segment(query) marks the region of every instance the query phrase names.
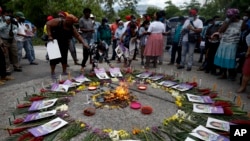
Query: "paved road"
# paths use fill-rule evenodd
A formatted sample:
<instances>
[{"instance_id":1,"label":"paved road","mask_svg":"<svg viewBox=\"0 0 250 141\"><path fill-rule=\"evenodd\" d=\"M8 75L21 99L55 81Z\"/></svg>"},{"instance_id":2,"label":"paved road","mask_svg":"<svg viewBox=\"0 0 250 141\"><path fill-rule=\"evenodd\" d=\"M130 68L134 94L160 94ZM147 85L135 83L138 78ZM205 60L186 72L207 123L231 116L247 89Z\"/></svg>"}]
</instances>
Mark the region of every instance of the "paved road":
<instances>
[{"instance_id":1,"label":"paved road","mask_svg":"<svg viewBox=\"0 0 250 141\"><path fill-rule=\"evenodd\" d=\"M25 92L32 93L34 90L37 91L42 87L42 81L45 85L53 82L50 78L50 74L49 63L47 63L45 59L46 49L44 46L35 46L36 61L40 64L36 66L34 65L29 65L28 61L23 59L21 63L23 67L23 72L14 72L13 75L16 79L6 83L6 85L0 87L0 93L1 97L0 102L0 121L1 119L0 128L8 124L8 118L13 116L9 111L14 108L17 102L17 97L19 102L25 94ZM168 52L164 52L165 56L164 57L165 63L153 71L159 72L160 70L166 72L167 74L174 73L178 74L178 78L179 77L184 80L191 80L195 79L199 83L201 82L202 87L213 87L214 84L216 84L221 97L228 99L233 100L235 95L238 95L234 92L238 89L239 85L239 77L236 81L222 80L217 79L216 77L209 74L203 73L205 72L196 71L201 64L197 62L198 60L199 54L195 54L194 61L194 66L191 72L187 72L186 70L177 70L175 66L168 66L167 64L170 59L170 56ZM70 67L68 68L74 77L79 74L80 66L75 66L70 53L68 58ZM246 93L240 95L244 104L244 108L246 111L250 111L250 105L248 104L250 100L246 98ZM82 61L82 50L80 46L81 45L77 45L77 51L78 59ZM135 61L131 64L137 69L142 69L141 64L140 66L140 61ZM1 135L0 139L4 140L7 134L6 132L0 131L0 135ZM61 67L59 64L56 69L56 73L59 75L61 72ZM116 62L113 62L114 66L118 66L122 67L122 64L116 64ZM89 70L91 65L88 65ZM104 67L107 67L104 63ZM249 89L247 93L250 93Z\"/></svg>"}]
</instances>

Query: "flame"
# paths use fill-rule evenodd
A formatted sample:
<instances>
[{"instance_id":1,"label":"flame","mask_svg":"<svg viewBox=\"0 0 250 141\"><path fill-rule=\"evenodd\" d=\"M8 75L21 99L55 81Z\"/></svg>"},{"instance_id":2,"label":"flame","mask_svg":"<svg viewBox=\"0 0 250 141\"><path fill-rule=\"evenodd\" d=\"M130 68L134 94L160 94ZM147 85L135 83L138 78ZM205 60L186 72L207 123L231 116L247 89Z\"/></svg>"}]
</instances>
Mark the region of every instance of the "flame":
<instances>
[{"instance_id":1,"label":"flame","mask_svg":"<svg viewBox=\"0 0 250 141\"><path fill-rule=\"evenodd\" d=\"M128 85L126 83L122 82L121 81L120 86L117 87L115 91L115 92L118 97L122 97L128 95L129 91L128 90Z\"/></svg>"}]
</instances>

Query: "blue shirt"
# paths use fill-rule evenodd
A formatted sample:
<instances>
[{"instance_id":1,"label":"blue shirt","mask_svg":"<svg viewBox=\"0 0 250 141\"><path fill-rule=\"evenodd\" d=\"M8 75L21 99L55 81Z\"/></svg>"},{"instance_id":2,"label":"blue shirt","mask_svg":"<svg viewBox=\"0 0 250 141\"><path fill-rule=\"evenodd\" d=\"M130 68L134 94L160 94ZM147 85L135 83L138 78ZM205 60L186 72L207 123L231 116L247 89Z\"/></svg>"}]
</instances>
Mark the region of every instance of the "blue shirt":
<instances>
[{"instance_id":1,"label":"blue shirt","mask_svg":"<svg viewBox=\"0 0 250 141\"><path fill-rule=\"evenodd\" d=\"M175 34L174 35L173 42L178 43L180 38L182 28L183 24L178 24L175 29Z\"/></svg>"}]
</instances>

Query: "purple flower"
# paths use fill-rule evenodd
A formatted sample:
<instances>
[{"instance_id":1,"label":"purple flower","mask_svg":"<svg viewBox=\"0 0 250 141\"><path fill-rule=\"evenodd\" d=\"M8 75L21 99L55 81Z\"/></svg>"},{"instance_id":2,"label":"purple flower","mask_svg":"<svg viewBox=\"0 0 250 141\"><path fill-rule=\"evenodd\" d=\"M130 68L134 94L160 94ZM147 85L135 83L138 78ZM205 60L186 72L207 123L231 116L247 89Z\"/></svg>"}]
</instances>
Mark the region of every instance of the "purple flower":
<instances>
[{"instance_id":1,"label":"purple flower","mask_svg":"<svg viewBox=\"0 0 250 141\"><path fill-rule=\"evenodd\" d=\"M152 132L157 133L159 130L160 129L156 126L152 126L154 127L151 127Z\"/></svg>"}]
</instances>

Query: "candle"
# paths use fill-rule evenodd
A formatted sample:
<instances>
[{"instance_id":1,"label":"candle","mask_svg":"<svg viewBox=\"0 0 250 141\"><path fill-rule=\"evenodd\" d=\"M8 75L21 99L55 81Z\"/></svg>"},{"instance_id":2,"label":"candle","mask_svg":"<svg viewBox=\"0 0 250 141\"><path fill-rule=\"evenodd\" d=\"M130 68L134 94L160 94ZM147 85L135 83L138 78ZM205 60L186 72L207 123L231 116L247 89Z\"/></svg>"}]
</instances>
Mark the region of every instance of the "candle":
<instances>
[{"instance_id":1,"label":"candle","mask_svg":"<svg viewBox=\"0 0 250 141\"><path fill-rule=\"evenodd\" d=\"M17 97L17 102L19 105L19 99Z\"/></svg>"},{"instance_id":2,"label":"candle","mask_svg":"<svg viewBox=\"0 0 250 141\"><path fill-rule=\"evenodd\" d=\"M201 88L201 81L203 80L199 79L199 85Z\"/></svg>"},{"instance_id":3,"label":"candle","mask_svg":"<svg viewBox=\"0 0 250 141\"><path fill-rule=\"evenodd\" d=\"M16 119L15 116L15 115L16 114L12 113L13 114L13 118Z\"/></svg>"},{"instance_id":4,"label":"candle","mask_svg":"<svg viewBox=\"0 0 250 141\"><path fill-rule=\"evenodd\" d=\"M181 77L183 80L183 70L181 73Z\"/></svg>"},{"instance_id":5,"label":"candle","mask_svg":"<svg viewBox=\"0 0 250 141\"><path fill-rule=\"evenodd\" d=\"M44 82L42 82L42 88L45 89L44 84Z\"/></svg>"},{"instance_id":6,"label":"candle","mask_svg":"<svg viewBox=\"0 0 250 141\"><path fill-rule=\"evenodd\" d=\"M161 66L160 68L160 74L161 72Z\"/></svg>"},{"instance_id":7,"label":"candle","mask_svg":"<svg viewBox=\"0 0 250 141\"><path fill-rule=\"evenodd\" d=\"M72 73L68 72L68 80L72 79L71 78L71 74Z\"/></svg>"},{"instance_id":8,"label":"candle","mask_svg":"<svg viewBox=\"0 0 250 141\"><path fill-rule=\"evenodd\" d=\"M193 82L196 82L196 76L193 77Z\"/></svg>"},{"instance_id":9,"label":"candle","mask_svg":"<svg viewBox=\"0 0 250 141\"><path fill-rule=\"evenodd\" d=\"M11 126L12 125L10 117L9 119L8 117L9 121L9 125Z\"/></svg>"},{"instance_id":10,"label":"candle","mask_svg":"<svg viewBox=\"0 0 250 141\"><path fill-rule=\"evenodd\" d=\"M213 91L216 91L217 87L217 85L215 83L213 86Z\"/></svg>"},{"instance_id":11,"label":"candle","mask_svg":"<svg viewBox=\"0 0 250 141\"><path fill-rule=\"evenodd\" d=\"M173 75L173 69L171 69L171 75Z\"/></svg>"},{"instance_id":12,"label":"candle","mask_svg":"<svg viewBox=\"0 0 250 141\"><path fill-rule=\"evenodd\" d=\"M59 77L59 81L62 81L62 77L60 73Z\"/></svg>"}]
</instances>

